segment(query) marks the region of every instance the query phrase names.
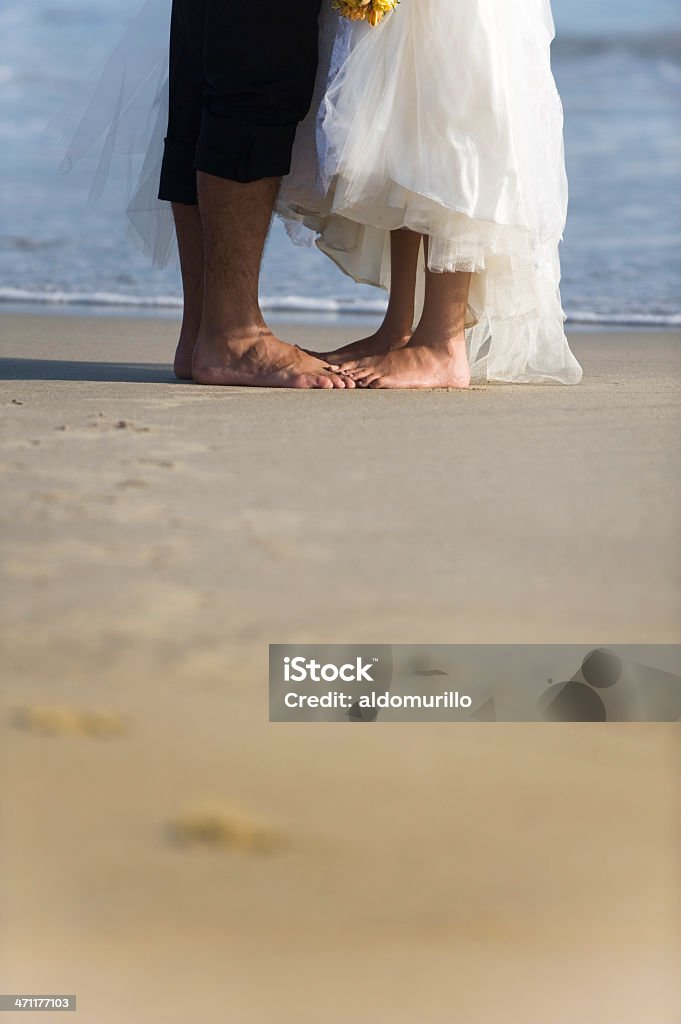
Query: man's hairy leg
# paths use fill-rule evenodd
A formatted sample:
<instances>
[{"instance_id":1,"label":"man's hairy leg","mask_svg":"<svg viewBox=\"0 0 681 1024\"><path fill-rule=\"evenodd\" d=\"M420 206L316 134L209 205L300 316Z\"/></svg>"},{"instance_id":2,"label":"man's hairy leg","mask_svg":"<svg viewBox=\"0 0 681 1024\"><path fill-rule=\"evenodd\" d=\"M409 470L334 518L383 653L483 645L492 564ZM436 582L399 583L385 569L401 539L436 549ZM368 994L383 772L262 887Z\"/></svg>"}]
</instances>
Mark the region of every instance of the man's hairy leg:
<instances>
[{"instance_id":1,"label":"man's hairy leg","mask_svg":"<svg viewBox=\"0 0 681 1024\"><path fill-rule=\"evenodd\" d=\"M204 384L302 388L342 388L353 384L327 368L328 364L275 337L264 321L258 302L258 287L262 255L280 179L268 178L244 184L198 172L199 204L204 244L204 295L202 320L192 362L192 375L197 382Z\"/></svg>"}]
</instances>

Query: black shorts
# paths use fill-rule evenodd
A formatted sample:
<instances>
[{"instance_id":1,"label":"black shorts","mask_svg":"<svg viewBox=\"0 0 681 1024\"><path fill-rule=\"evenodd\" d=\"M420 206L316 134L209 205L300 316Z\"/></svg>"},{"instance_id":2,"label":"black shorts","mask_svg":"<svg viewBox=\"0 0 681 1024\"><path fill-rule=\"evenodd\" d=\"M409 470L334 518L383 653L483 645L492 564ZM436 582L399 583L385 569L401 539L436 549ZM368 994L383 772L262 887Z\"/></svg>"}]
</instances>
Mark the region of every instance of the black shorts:
<instances>
[{"instance_id":1,"label":"black shorts","mask_svg":"<svg viewBox=\"0 0 681 1024\"><path fill-rule=\"evenodd\" d=\"M170 57L170 108L159 194L160 199L187 204L197 203L196 170L242 183L288 174L296 126L305 117L311 101L318 62L318 16L322 0L173 0Z\"/></svg>"}]
</instances>

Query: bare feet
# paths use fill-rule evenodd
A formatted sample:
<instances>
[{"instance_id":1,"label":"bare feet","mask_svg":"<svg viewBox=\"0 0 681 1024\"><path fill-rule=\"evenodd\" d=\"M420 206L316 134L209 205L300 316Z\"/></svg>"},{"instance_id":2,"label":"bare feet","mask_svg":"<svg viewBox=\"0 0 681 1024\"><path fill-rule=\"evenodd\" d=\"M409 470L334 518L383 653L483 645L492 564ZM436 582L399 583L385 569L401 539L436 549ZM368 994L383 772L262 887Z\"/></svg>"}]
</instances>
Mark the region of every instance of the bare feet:
<instances>
[{"instance_id":1,"label":"bare feet","mask_svg":"<svg viewBox=\"0 0 681 1024\"><path fill-rule=\"evenodd\" d=\"M210 385L288 388L331 389L355 388L354 381L346 375L334 372L338 368L276 338L268 328L264 326L252 330L248 334L212 336L200 334L194 352L192 364L192 376L197 383Z\"/></svg>"},{"instance_id":2,"label":"bare feet","mask_svg":"<svg viewBox=\"0 0 681 1024\"><path fill-rule=\"evenodd\" d=\"M416 332L410 342L405 346L382 355L365 357L357 360L340 360L341 371L353 378L359 388L390 389L468 388L470 381L470 370L463 336L439 345L427 345L420 341Z\"/></svg>"},{"instance_id":3,"label":"bare feet","mask_svg":"<svg viewBox=\"0 0 681 1024\"><path fill-rule=\"evenodd\" d=\"M354 360L366 357L384 354L407 345L412 335L412 331L392 330L383 324L373 335L327 353L323 353L311 351L309 354L321 359L330 359L336 362L343 360Z\"/></svg>"}]
</instances>

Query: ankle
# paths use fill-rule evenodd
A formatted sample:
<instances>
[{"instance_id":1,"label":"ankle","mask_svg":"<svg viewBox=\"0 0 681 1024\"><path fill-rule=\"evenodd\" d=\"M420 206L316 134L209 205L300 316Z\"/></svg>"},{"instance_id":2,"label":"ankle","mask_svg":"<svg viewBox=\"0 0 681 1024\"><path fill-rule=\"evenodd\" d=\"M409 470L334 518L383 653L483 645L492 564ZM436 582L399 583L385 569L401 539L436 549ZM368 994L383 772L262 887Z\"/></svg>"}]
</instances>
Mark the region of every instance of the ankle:
<instances>
[{"instance_id":1,"label":"ankle","mask_svg":"<svg viewBox=\"0 0 681 1024\"><path fill-rule=\"evenodd\" d=\"M398 339L399 340L410 337L413 332L413 318L409 319L404 318L396 319L386 317L379 329L380 333L390 338Z\"/></svg>"},{"instance_id":2,"label":"ankle","mask_svg":"<svg viewBox=\"0 0 681 1024\"><path fill-rule=\"evenodd\" d=\"M262 318L255 320L251 318L233 318L217 320L210 320L204 317L200 324L198 333L201 340L208 342L217 342L224 344L243 342L254 342L271 332Z\"/></svg>"},{"instance_id":3,"label":"ankle","mask_svg":"<svg viewBox=\"0 0 681 1024\"><path fill-rule=\"evenodd\" d=\"M466 351L466 340L465 333L462 331L454 335L452 335L444 342L443 346L450 355L454 356Z\"/></svg>"},{"instance_id":4,"label":"ankle","mask_svg":"<svg viewBox=\"0 0 681 1024\"><path fill-rule=\"evenodd\" d=\"M180 338L193 338L195 341L198 336L201 324L201 316L188 314L186 310L181 320L180 334Z\"/></svg>"},{"instance_id":5,"label":"ankle","mask_svg":"<svg viewBox=\"0 0 681 1024\"><path fill-rule=\"evenodd\" d=\"M445 353L452 357L458 356L466 350L466 339L464 330L454 332L442 328L430 327L420 324L412 338L413 344L423 345L431 349Z\"/></svg>"}]
</instances>

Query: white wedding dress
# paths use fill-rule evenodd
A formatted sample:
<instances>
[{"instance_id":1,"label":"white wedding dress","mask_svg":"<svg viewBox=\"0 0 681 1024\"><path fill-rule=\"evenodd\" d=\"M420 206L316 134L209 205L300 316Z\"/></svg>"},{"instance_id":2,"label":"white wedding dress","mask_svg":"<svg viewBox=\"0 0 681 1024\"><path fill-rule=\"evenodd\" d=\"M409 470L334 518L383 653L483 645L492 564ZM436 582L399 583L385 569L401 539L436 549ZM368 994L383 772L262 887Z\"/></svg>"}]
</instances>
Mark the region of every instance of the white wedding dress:
<instances>
[{"instance_id":1,"label":"white wedding dress","mask_svg":"<svg viewBox=\"0 0 681 1024\"><path fill-rule=\"evenodd\" d=\"M555 33L549 0L406 0L376 28L342 19L324 0L320 20L320 64L311 111L298 130L290 175L284 179L276 208L296 242L312 241L354 280L390 288L390 231L404 227L429 235L428 265L435 272L472 271L467 321L467 342L473 380L579 382L582 372L566 341L560 295L559 247L567 211L562 108L550 67L550 44ZM117 155L125 155L131 195L127 209L134 234L158 265L164 264L175 249L171 209L156 198L167 116L168 0L148 0L109 63L68 150L66 167L92 149L99 156L94 191L116 175ZM129 160L143 162L134 180Z\"/></svg>"}]
</instances>

